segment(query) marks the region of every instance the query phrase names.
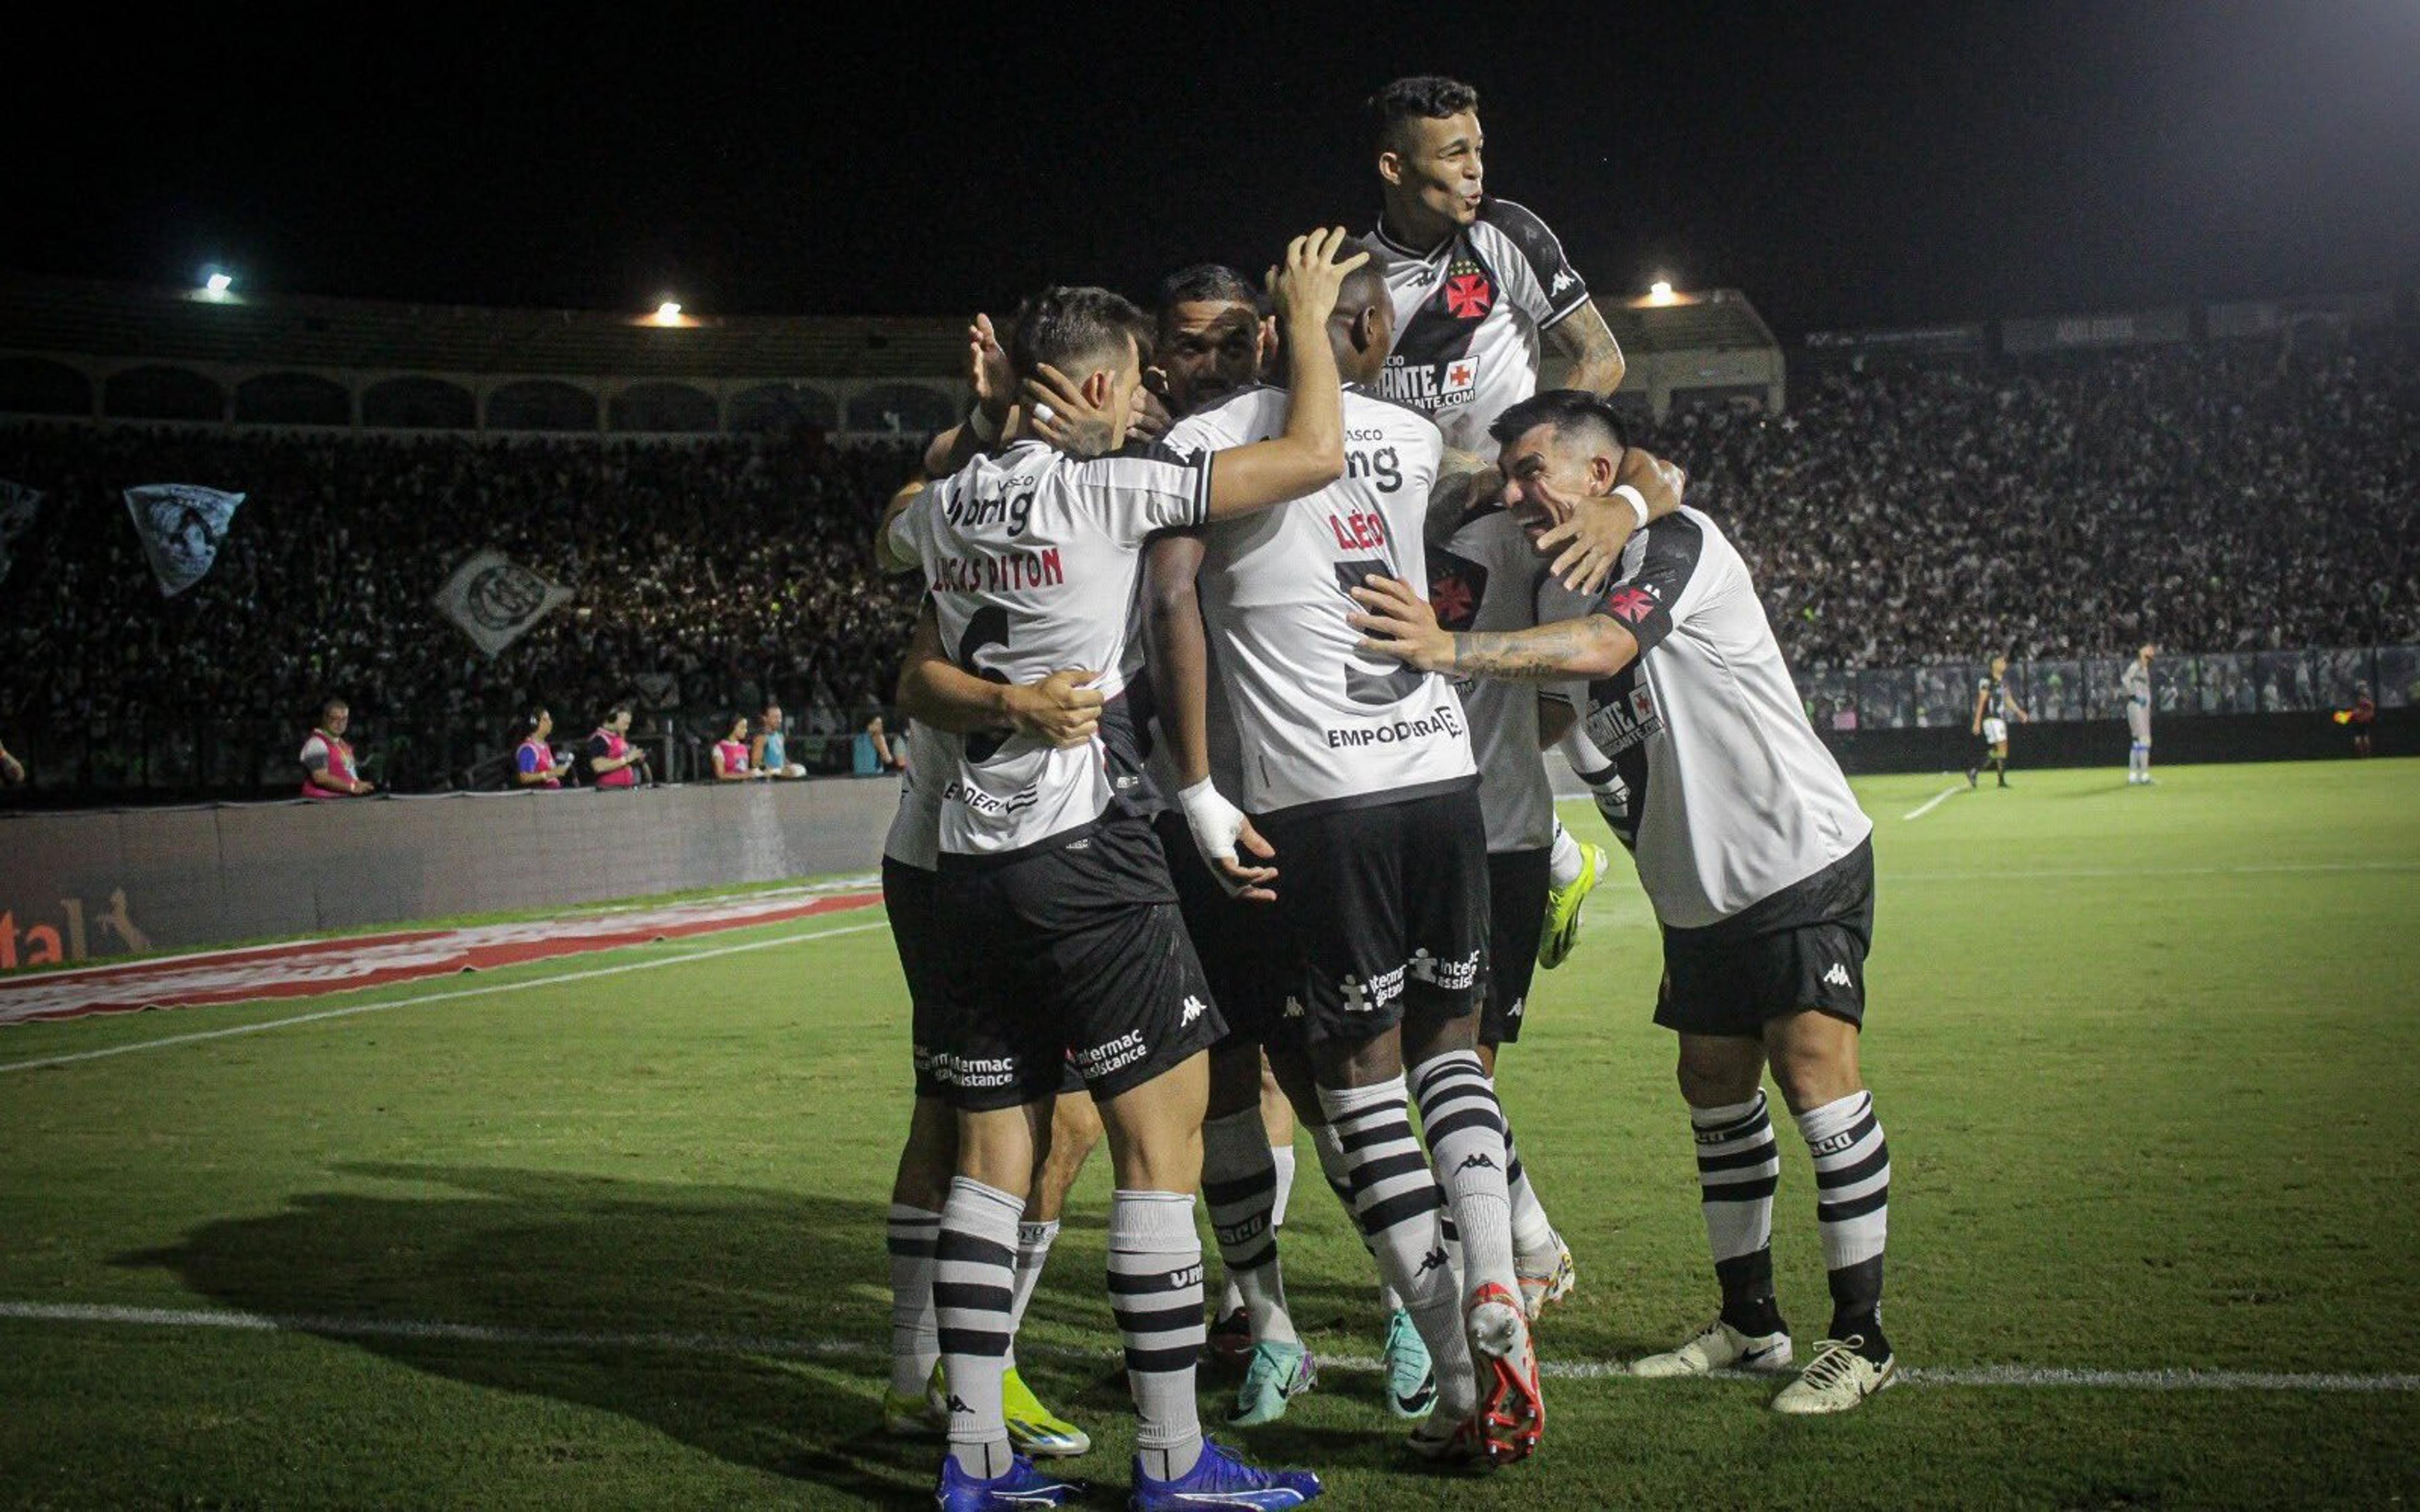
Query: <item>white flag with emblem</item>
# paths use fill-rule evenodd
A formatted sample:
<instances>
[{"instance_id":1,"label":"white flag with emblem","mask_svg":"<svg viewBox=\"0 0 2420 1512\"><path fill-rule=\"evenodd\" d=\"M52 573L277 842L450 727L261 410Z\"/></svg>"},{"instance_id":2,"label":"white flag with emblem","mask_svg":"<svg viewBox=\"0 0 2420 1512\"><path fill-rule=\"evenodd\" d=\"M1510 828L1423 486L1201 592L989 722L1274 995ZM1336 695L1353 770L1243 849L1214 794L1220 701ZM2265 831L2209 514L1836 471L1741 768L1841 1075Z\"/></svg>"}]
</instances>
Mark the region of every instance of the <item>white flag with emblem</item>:
<instances>
[{"instance_id":1,"label":"white flag with emblem","mask_svg":"<svg viewBox=\"0 0 2420 1512\"><path fill-rule=\"evenodd\" d=\"M502 553L491 549L478 552L457 568L433 598L434 605L489 656L497 655L553 609L573 596L572 592L511 561Z\"/></svg>"},{"instance_id":2,"label":"white flag with emblem","mask_svg":"<svg viewBox=\"0 0 2420 1512\"><path fill-rule=\"evenodd\" d=\"M165 596L174 596L192 587L210 571L236 511L248 496L185 484L154 484L125 489L123 495L147 558Z\"/></svg>"},{"instance_id":3,"label":"white flag with emblem","mask_svg":"<svg viewBox=\"0 0 2420 1512\"><path fill-rule=\"evenodd\" d=\"M0 480L0 580L5 580L12 563L11 548L16 541L32 529L43 496L39 490L7 480Z\"/></svg>"}]
</instances>

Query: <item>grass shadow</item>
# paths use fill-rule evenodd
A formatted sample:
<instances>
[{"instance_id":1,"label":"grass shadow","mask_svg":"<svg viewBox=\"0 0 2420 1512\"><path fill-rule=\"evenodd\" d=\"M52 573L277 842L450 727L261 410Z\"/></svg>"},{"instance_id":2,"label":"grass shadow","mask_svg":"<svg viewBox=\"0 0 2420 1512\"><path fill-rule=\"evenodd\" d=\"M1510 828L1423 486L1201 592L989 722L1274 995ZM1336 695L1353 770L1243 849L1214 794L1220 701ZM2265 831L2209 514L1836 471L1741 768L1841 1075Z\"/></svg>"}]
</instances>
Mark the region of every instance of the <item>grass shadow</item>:
<instances>
[{"instance_id":1,"label":"grass shadow","mask_svg":"<svg viewBox=\"0 0 2420 1512\"><path fill-rule=\"evenodd\" d=\"M861 1288L879 1286L885 1273L884 1210L871 1203L735 1187L675 1185L507 1169L370 1165L339 1167L343 1174L443 1189L393 1196L347 1191L297 1194L281 1212L205 1223L170 1247L117 1257L117 1265L166 1268L195 1292L237 1309L325 1321L315 1331L435 1376L610 1411L728 1461L821 1485L878 1505L923 1505L929 1498L935 1446L873 1438L885 1346L867 1323L887 1318ZM440 1335L365 1333L348 1324L364 1319L392 1324L440 1320L478 1331Z\"/></svg>"}]
</instances>

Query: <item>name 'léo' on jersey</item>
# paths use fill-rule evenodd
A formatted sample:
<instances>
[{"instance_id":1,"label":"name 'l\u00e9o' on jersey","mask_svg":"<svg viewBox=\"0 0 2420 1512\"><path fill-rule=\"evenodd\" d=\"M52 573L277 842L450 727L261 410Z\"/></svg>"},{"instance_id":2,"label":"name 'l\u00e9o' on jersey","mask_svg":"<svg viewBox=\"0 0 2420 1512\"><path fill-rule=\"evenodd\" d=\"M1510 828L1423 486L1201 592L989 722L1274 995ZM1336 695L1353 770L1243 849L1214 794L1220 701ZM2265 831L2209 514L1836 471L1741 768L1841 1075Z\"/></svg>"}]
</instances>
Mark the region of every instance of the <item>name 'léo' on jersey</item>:
<instances>
[{"instance_id":1,"label":"name 'l\u00e9o' on jersey","mask_svg":"<svg viewBox=\"0 0 2420 1512\"><path fill-rule=\"evenodd\" d=\"M1156 530L1200 526L1207 520L1211 461L1207 454L1186 460L1157 448L1091 459L1074 459L1038 441L1025 440L931 486L889 526L892 548L920 561L934 602L943 653L964 671L1014 684L1031 684L1067 667L1094 670L1104 697L1118 698L1134 662L1128 652L1143 541ZM1117 791L1101 738L1063 749L1024 735L988 733L954 738L953 769L939 779L939 855L1002 859L1098 820Z\"/></svg>"},{"instance_id":2,"label":"name 'l\u00e9o' on jersey","mask_svg":"<svg viewBox=\"0 0 2420 1512\"><path fill-rule=\"evenodd\" d=\"M1394 310L1394 343L1378 389L1382 396L1415 407L1437 423L1449 445L1492 459L1498 450L1486 429L1503 411L1536 393L1542 333L1587 304L1590 292L1554 234L1536 215L1513 201L1484 199L1478 219L1431 250L1409 249L1388 238L1382 220L1371 239L1388 258L1387 280Z\"/></svg>"},{"instance_id":3,"label":"name 'l\u00e9o' on jersey","mask_svg":"<svg viewBox=\"0 0 2420 1512\"><path fill-rule=\"evenodd\" d=\"M1199 590L1218 672L1240 738L1244 808L1256 813L1367 801L1398 802L1470 781L1475 771L1462 706L1444 678L1356 650L1362 634L1345 618L1360 608L1348 593L1373 573L1400 579L1427 593L1422 525L1442 455L1438 427L1419 413L1348 385L1342 396L1346 461L1345 476L1309 497L1209 529ZM1171 451L1205 453L1273 438L1283 432L1288 404L1283 390L1249 389L1177 424L1166 440Z\"/></svg>"}]
</instances>

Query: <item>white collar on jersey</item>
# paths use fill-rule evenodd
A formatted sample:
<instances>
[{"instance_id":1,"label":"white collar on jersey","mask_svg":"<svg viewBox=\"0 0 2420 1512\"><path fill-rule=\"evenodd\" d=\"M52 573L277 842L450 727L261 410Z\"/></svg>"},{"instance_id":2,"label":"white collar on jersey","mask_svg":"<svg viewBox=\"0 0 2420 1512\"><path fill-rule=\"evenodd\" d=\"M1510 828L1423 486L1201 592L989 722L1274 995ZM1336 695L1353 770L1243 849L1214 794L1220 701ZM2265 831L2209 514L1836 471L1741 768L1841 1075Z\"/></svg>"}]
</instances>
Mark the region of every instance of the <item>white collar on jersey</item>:
<instances>
[{"instance_id":1,"label":"white collar on jersey","mask_svg":"<svg viewBox=\"0 0 2420 1512\"><path fill-rule=\"evenodd\" d=\"M1450 232L1434 247L1425 251L1408 246L1392 237L1388 231L1383 206L1373 224L1373 239L1385 251L1390 255L1423 262L1433 261L1448 254L1460 239L1461 227Z\"/></svg>"}]
</instances>

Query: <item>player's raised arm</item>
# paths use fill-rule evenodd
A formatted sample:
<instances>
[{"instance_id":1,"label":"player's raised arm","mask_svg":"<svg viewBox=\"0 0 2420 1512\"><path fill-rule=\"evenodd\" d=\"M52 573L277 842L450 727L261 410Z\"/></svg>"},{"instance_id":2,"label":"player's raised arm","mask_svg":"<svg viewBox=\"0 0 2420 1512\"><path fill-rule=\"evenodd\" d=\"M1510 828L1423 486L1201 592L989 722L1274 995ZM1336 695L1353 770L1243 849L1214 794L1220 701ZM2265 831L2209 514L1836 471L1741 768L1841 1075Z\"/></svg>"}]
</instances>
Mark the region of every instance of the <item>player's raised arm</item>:
<instances>
[{"instance_id":1,"label":"player's raised arm","mask_svg":"<svg viewBox=\"0 0 2420 1512\"><path fill-rule=\"evenodd\" d=\"M925 476L935 478L952 475L978 455L999 443L1013 416L1017 389L1007 357L987 314L977 313L968 330L968 374L974 403L965 420L933 437L923 458Z\"/></svg>"},{"instance_id":2,"label":"player's raised arm","mask_svg":"<svg viewBox=\"0 0 2420 1512\"><path fill-rule=\"evenodd\" d=\"M885 573L899 574L915 570L922 565L922 558L915 548L910 526L906 517L909 509L925 493L927 483L919 478L902 486L888 502L880 518L875 537L875 553L877 563Z\"/></svg>"},{"instance_id":3,"label":"player's raised arm","mask_svg":"<svg viewBox=\"0 0 2420 1512\"><path fill-rule=\"evenodd\" d=\"M1344 278L1369 259L1365 252L1336 261L1335 253L1347 238L1342 228L1329 228L1295 239L1282 268L1272 271L1271 289L1290 364L1289 406L1284 432L1275 439L1216 453L1211 458L1208 515L1213 520L1246 514L1309 495L1342 476L1344 470L1341 378L1326 331Z\"/></svg>"},{"instance_id":4,"label":"player's raised arm","mask_svg":"<svg viewBox=\"0 0 2420 1512\"><path fill-rule=\"evenodd\" d=\"M912 718L956 735L1006 729L1056 747L1081 746L1095 734L1105 697L1092 684L1098 672L1080 669L1059 670L1033 685L1015 685L977 676L953 664L942 653L935 612L928 603L920 616L901 670L895 702Z\"/></svg>"}]
</instances>

